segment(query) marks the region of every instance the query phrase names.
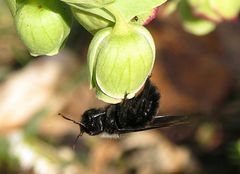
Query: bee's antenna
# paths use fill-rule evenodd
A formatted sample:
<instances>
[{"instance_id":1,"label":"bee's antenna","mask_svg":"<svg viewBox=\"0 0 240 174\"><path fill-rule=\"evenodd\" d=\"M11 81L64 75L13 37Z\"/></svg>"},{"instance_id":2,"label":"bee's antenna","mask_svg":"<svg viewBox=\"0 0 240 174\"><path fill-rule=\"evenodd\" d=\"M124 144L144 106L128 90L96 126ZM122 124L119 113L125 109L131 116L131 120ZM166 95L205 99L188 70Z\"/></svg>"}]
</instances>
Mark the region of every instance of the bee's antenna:
<instances>
[{"instance_id":1,"label":"bee's antenna","mask_svg":"<svg viewBox=\"0 0 240 174\"><path fill-rule=\"evenodd\" d=\"M84 127L86 127L83 123L79 122L76 121L65 116L61 113L59 113L57 114L61 116L65 119L71 121L76 124L80 125Z\"/></svg>"},{"instance_id":2,"label":"bee's antenna","mask_svg":"<svg viewBox=\"0 0 240 174\"><path fill-rule=\"evenodd\" d=\"M61 113L59 113L57 114L63 117L63 118L70 121L74 123L82 126L85 127L85 125L83 123L79 122L76 121L67 117ZM79 138L79 137L83 135L83 132L80 131L80 132L76 138L72 147L73 149L74 150L75 150L77 142Z\"/></svg>"},{"instance_id":3,"label":"bee's antenna","mask_svg":"<svg viewBox=\"0 0 240 174\"><path fill-rule=\"evenodd\" d=\"M76 145L80 136L82 136L83 133L81 131L79 135L78 133L78 136L76 138L72 147L74 151L76 149Z\"/></svg>"}]
</instances>

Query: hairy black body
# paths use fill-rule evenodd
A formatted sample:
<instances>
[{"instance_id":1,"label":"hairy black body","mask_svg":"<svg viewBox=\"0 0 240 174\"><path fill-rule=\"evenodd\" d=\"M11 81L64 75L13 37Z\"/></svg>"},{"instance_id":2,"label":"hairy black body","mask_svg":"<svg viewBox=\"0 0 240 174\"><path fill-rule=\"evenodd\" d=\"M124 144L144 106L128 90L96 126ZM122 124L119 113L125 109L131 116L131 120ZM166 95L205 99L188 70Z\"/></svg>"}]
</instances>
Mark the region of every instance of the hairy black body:
<instances>
[{"instance_id":1,"label":"hairy black body","mask_svg":"<svg viewBox=\"0 0 240 174\"><path fill-rule=\"evenodd\" d=\"M97 108L90 109L85 111L80 122L77 122L66 117L62 115L65 119L72 121L80 126L80 134L79 136L85 132L90 135L102 135L100 134L109 135L113 135L113 136L131 132L141 131L149 129L171 126L180 123L184 121L186 117L184 116L156 116L158 109L159 105L160 95L156 87L151 84L150 79L148 79L145 84L144 88L138 96L131 99L124 99L122 103L116 104L111 104L103 108L95 109Z\"/></svg>"}]
</instances>

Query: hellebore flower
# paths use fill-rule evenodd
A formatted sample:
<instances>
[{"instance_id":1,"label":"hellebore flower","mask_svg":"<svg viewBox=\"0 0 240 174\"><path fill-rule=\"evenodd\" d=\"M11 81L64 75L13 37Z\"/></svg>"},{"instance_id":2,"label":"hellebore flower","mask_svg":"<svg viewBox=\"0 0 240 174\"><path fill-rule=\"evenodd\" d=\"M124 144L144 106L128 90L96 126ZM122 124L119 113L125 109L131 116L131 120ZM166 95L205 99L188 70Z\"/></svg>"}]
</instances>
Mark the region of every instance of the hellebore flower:
<instances>
[{"instance_id":1,"label":"hellebore flower","mask_svg":"<svg viewBox=\"0 0 240 174\"><path fill-rule=\"evenodd\" d=\"M98 98L106 102L111 103L119 103L127 94L127 98L132 98L141 88L144 84L146 80L151 73L155 58L155 47L154 42L150 33L143 26L132 24L125 25L105 28L96 33L92 41L91 41L88 53L88 64L90 71L90 85L92 88L96 88L96 94Z\"/></svg>"},{"instance_id":2,"label":"hellebore flower","mask_svg":"<svg viewBox=\"0 0 240 174\"><path fill-rule=\"evenodd\" d=\"M77 8L73 8L73 6L71 9L73 13L74 16L79 23L89 32L93 34L94 34L98 31L104 28L111 26L115 25L114 24L112 21L95 14L84 11ZM96 9L100 11L103 9Z\"/></svg>"},{"instance_id":3,"label":"hellebore flower","mask_svg":"<svg viewBox=\"0 0 240 174\"><path fill-rule=\"evenodd\" d=\"M72 17L70 8L63 3L58 0L21 0L17 6L18 8L14 16L17 31L21 39L29 50L31 55L35 56L42 55L49 55L49 56L57 54L62 46L67 37L70 32L70 26L72 21Z\"/></svg>"}]
</instances>

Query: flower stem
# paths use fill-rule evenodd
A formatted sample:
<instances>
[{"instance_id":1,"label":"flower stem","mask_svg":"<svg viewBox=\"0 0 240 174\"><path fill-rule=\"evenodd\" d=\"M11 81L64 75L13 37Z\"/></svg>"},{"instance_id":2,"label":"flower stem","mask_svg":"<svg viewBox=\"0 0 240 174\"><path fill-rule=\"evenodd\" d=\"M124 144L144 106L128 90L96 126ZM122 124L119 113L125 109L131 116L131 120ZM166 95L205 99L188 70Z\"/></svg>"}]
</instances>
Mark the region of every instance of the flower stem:
<instances>
[{"instance_id":1,"label":"flower stem","mask_svg":"<svg viewBox=\"0 0 240 174\"><path fill-rule=\"evenodd\" d=\"M119 9L115 7L114 4L112 4L105 7L105 9L109 11L115 18L115 24L113 30L113 32L117 32L118 34L121 33L125 33L129 31L129 26L128 26L129 24L120 10L117 10Z\"/></svg>"}]
</instances>

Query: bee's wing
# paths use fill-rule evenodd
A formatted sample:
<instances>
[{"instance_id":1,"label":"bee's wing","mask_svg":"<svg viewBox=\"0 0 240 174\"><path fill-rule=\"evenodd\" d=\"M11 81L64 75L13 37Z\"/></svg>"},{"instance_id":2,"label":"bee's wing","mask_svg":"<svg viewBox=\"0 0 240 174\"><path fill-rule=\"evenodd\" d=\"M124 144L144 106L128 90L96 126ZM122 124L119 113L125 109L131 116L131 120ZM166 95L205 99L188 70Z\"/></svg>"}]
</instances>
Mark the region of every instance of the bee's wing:
<instances>
[{"instance_id":1,"label":"bee's wing","mask_svg":"<svg viewBox=\"0 0 240 174\"><path fill-rule=\"evenodd\" d=\"M184 124L189 123L189 117L187 116L155 116L153 120L150 122L149 126L155 126L160 128L161 127L169 127L181 124Z\"/></svg>"},{"instance_id":2,"label":"bee's wing","mask_svg":"<svg viewBox=\"0 0 240 174\"><path fill-rule=\"evenodd\" d=\"M144 126L142 127L127 128L123 128L118 130L120 134L134 132L147 130L151 129L160 128L169 127L182 124L185 124L189 122L189 120L187 116L155 116L153 120Z\"/></svg>"}]
</instances>

